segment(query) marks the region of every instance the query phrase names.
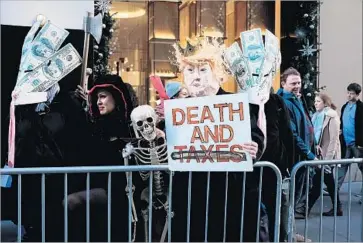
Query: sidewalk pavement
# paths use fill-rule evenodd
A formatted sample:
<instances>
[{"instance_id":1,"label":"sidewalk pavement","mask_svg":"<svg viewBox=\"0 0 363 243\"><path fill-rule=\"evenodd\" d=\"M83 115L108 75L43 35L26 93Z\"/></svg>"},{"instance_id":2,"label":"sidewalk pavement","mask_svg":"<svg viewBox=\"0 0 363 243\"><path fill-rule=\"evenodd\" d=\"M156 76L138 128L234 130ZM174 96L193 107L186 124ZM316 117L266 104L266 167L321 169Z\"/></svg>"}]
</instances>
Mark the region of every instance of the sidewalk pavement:
<instances>
[{"instance_id":1,"label":"sidewalk pavement","mask_svg":"<svg viewBox=\"0 0 363 243\"><path fill-rule=\"evenodd\" d=\"M350 232L350 242L363 242L363 204L359 204L360 197L354 196L361 193L362 182L353 182L351 185L352 196L351 197L351 209ZM336 217L336 242L347 242L348 238L348 197L349 193L348 187L348 183L344 183L340 191L340 197L343 209L343 217ZM306 236L314 242L319 242L320 226L320 198L314 206L307 221L308 234ZM334 238L334 217L328 217L322 216L322 242L333 242ZM323 196L323 212L328 211L333 207L329 196ZM305 229L305 220L296 220L296 225L297 233L304 235Z\"/></svg>"}]
</instances>

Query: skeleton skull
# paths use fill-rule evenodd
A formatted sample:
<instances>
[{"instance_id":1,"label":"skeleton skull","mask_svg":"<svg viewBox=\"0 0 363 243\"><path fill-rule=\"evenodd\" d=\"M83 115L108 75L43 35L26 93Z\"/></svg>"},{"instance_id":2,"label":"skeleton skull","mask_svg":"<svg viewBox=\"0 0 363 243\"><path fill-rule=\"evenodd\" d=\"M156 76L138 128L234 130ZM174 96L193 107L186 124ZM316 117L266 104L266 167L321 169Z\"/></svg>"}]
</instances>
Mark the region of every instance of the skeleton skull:
<instances>
[{"instance_id":1,"label":"skeleton skull","mask_svg":"<svg viewBox=\"0 0 363 243\"><path fill-rule=\"evenodd\" d=\"M148 105L142 105L137 107L132 111L131 116L132 124L134 128L135 132L137 132L145 139L149 141L153 141L156 137L156 122L158 117L152 107Z\"/></svg>"}]
</instances>

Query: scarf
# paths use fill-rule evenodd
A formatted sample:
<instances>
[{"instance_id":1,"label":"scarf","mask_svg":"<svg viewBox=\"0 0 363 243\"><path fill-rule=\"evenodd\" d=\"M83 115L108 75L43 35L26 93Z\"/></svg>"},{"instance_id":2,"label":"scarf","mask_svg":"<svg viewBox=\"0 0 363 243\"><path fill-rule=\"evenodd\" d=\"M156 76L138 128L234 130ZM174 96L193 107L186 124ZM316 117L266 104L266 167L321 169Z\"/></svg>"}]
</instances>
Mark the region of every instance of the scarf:
<instances>
[{"instance_id":1,"label":"scarf","mask_svg":"<svg viewBox=\"0 0 363 243\"><path fill-rule=\"evenodd\" d=\"M321 134L322 132L324 120L326 112L326 109L321 110L323 111L319 111L315 112L312 118L313 128L314 126L314 132L315 140L317 144L319 143Z\"/></svg>"}]
</instances>

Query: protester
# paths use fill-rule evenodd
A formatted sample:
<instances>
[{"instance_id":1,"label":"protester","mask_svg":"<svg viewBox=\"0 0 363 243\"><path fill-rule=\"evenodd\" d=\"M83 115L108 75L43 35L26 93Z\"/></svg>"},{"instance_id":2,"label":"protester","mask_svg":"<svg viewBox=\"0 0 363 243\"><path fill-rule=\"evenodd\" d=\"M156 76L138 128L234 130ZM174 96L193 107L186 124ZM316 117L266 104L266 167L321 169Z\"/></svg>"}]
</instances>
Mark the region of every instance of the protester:
<instances>
[{"instance_id":1,"label":"protester","mask_svg":"<svg viewBox=\"0 0 363 243\"><path fill-rule=\"evenodd\" d=\"M208 176L208 173L200 172L191 173L192 178L191 199L190 205L191 209L190 241L204 241L206 236L208 241L239 241L241 229L241 216L242 192L241 183L243 179L242 173L227 173L218 172L210 174L210 180L208 226L208 232L205 237L205 221L207 192L206 188ZM206 37L199 45L193 46L193 48L182 50L176 45L176 64L181 72L183 73L185 85L192 97L199 97L230 94L221 88L221 83L226 79L223 67L221 63L222 59L222 47L214 41L208 41ZM172 229L172 237L173 241L186 241L187 210L188 208L188 186L189 173L180 173L174 175L173 192L173 201L174 215ZM257 186L257 179L253 173L248 173L246 180L246 186L243 237L243 241L256 241L258 193ZM257 122L258 106L250 105L251 130L252 142L243 145L245 151L249 152L255 161L260 158L263 150L263 146L264 137L261 131L257 126ZM229 183L227 213L224 209L225 204L226 176L228 176ZM226 236L224 239L223 222L225 212L227 216L227 229Z\"/></svg>"},{"instance_id":2,"label":"protester","mask_svg":"<svg viewBox=\"0 0 363 243\"><path fill-rule=\"evenodd\" d=\"M40 110L38 104L30 105L24 105L16 107L15 164L15 168L46 167L54 167L77 166L89 165L92 161L93 156L89 149L92 139L89 125L79 100L75 98L74 92L66 92L61 89L59 93L55 93L54 99ZM21 222L25 229L24 241L41 241L42 226L41 175L22 175L21 184ZM45 199L46 203L45 212L45 236L47 241L64 241L64 210L63 206L64 194L64 174L50 174L45 176ZM80 191L86 189L86 178L84 174L68 174L68 194ZM17 197L18 177L13 176L13 181L11 189L14 197L8 197L2 199L11 201L12 206L5 211L12 212L10 219L17 224ZM69 240L76 236L70 226L69 235ZM73 216L73 212L70 207L69 218Z\"/></svg>"},{"instance_id":3,"label":"protester","mask_svg":"<svg viewBox=\"0 0 363 243\"><path fill-rule=\"evenodd\" d=\"M167 84L165 89L166 93L170 99L175 99L186 98L190 97L190 96L187 89L179 82L175 81L169 81ZM164 100L158 100L155 110L159 117L158 126L159 129L165 131L164 107Z\"/></svg>"},{"instance_id":4,"label":"protester","mask_svg":"<svg viewBox=\"0 0 363 243\"><path fill-rule=\"evenodd\" d=\"M169 98L172 99L181 98L185 98L189 97L189 95L188 91L180 82L174 81L169 81L166 85L166 92Z\"/></svg>"},{"instance_id":5,"label":"protester","mask_svg":"<svg viewBox=\"0 0 363 243\"><path fill-rule=\"evenodd\" d=\"M96 165L102 166L109 165L126 165L122 157L122 151L125 147L127 143L134 136L130 127L130 116L134 103L131 98L130 92L120 76L116 75L106 75L96 80L95 84L88 93L91 117L93 124L93 134L95 138L95 146L92 147L99 151ZM107 194L111 194L111 225L112 241L128 241L128 231L130 226L134 231L134 226L129 221L128 213L129 211L129 201L127 195L127 180L125 172L111 173L111 191L109 191L108 184L108 173L99 173L92 175L94 187L103 189ZM98 221L97 236L98 241L106 241L107 239L107 205L107 198L101 203L99 203L93 212L98 215ZM133 185L135 185L134 198L138 199L140 194L139 190L140 180L136 173L133 179Z\"/></svg>"}]
</instances>

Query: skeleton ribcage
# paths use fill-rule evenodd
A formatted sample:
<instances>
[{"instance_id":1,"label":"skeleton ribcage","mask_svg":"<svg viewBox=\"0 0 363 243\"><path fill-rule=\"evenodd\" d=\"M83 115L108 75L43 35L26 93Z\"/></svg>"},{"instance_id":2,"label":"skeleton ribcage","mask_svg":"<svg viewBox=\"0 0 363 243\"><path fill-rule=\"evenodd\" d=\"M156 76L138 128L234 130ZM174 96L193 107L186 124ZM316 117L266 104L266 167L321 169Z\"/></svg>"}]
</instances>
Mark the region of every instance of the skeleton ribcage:
<instances>
[{"instance_id":1,"label":"skeleton ribcage","mask_svg":"<svg viewBox=\"0 0 363 243\"><path fill-rule=\"evenodd\" d=\"M150 165L167 164L167 147L164 138L160 138L154 143L143 141L143 140L138 143L138 147L134 149L134 155L136 159L136 163L139 165ZM162 172L158 171L154 171L153 176L154 187L154 191L157 196L164 193L163 186L164 188L164 181L163 177ZM149 178L151 172L147 171L141 171L140 174L141 178L145 181Z\"/></svg>"}]
</instances>

